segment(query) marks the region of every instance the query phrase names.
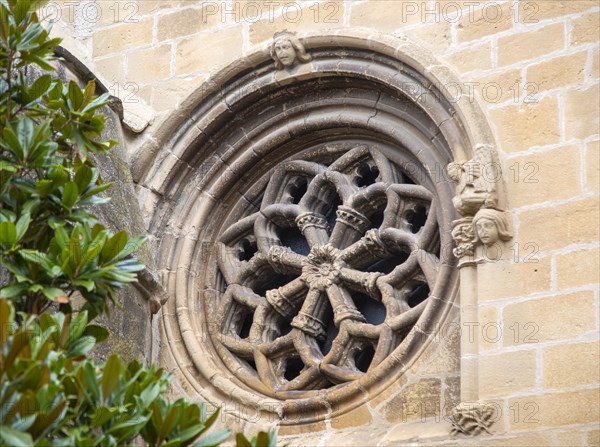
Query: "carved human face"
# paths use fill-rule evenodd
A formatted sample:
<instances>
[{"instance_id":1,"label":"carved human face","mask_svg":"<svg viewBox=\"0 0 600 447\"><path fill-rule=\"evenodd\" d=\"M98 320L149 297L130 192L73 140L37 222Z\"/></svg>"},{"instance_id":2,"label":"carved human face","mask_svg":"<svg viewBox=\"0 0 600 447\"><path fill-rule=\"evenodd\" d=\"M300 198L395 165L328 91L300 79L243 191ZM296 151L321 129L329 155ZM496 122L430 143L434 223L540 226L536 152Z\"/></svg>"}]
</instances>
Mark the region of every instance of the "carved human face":
<instances>
[{"instance_id":1,"label":"carved human face","mask_svg":"<svg viewBox=\"0 0 600 447\"><path fill-rule=\"evenodd\" d=\"M499 238L498 229L496 223L492 220L486 218L482 218L477 220L476 227L477 233L480 240L487 246L492 245L497 242Z\"/></svg>"},{"instance_id":2,"label":"carved human face","mask_svg":"<svg viewBox=\"0 0 600 447\"><path fill-rule=\"evenodd\" d=\"M289 67L293 65L296 59L296 52L290 41L286 39L281 39L276 41L274 47L275 53L277 57L284 67Z\"/></svg>"}]
</instances>

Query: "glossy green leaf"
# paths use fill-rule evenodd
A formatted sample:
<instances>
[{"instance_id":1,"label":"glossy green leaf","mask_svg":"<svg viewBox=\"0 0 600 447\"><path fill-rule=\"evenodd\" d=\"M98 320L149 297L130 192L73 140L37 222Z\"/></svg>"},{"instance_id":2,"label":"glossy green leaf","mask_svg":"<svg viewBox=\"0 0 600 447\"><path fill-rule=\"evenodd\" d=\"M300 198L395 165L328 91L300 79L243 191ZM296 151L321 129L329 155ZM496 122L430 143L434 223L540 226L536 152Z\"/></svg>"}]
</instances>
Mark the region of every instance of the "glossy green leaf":
<instances>
[{"instance_id":1,"label":"glossy green leaf","mask_svg":"<svg viewBox=\"0 0 600 447\"><path fill-rule=\"evenodd\" d=\"M68 297L63 290L58 288L52 287L43 287L41 290L45 297L52 301L56 301L60 303L65 303L69 301Z\"/></svg>"},{"instance_id":2,"label":"glossy green leaf","mask_svg":"<svg viewBox=\"0 0 600 447\"><path fill-rule=\"evenodd\" d=\"M78 313L72 321L68 329L68 340L76 340L80 338L83 334L87 326L88 320L88 312L84 310Z\"/></svg>"},{"instance_id":3,"label":"glossy green leaf","mask_svg":"<svg viewBox=\"0 0 600 447\"><path fill-rule=\"evenodd\" d=\"M31 222L31 216L27 213L26 213L21 216L21 218L17 221L16 226L16 237L17 241L21 240L27 230L28 229Z\"/></svg>"},{"instance_id":4,"label":"glossy green leaf","mask_svg":"<svg viewBox=\"0 0 600 447\"><path fill-rule=\"evenodd\" d=\"M12 222L9 221L5 222L0 222L0 244L7 249L9 249L16 243L17 239L17 232L15 224Z\"/></svg>"},{"instance_id":5,"label":"glossy green leaf","mask_svg":"<svg viewBox=\"0 0 600 447\"><path fill-rule=\"evenodd\" d=\"M24 433L16 430L8 426L2 425L0 428L0 438L4 442L6 446L17 447L28 447L33 446L33 441L30 434L26 432Z\"/></svg>"},{"instance_id":6,"label":"glossy green leaf","mask_svg":"<svg viewBox=\"0 0 600 447\"><path fill-rule=\"evenodd\" d=\"M62 197L62 204L68 209L72 208L75 203L76 203L78 198L79 192L77 185L73 182L68 182L64 187Z\"/></svg>"},{"instance_id":7,"label":"glossy green leaf","mask_svg":"<svg viewBox=\"0 0 600 447\"><path fill-rule=\"evenodd\" d=\"M9 323L11 319L12 310L9 302L5 299L0 299L0 345L4 346L8 339L10 332L10 328Z\"/></svg>"},{"instance_id":8,"label":"glossy green leaf","mask_svg":"<svg viewBox=\"0 0 600 447\"><path fill-rule=\"evenodd\" d=\"M128 240L127 235L125 231L121 230L113 235L112 237L107 240L101 252L100 258L101 262L105 262L109 261L118 256L121 251L125 246Z\"/></svg>"},{"instance_id":9,"label":"glossy green leaf","mask_svg":"<svg viewBox=\"0 0 600 447\"><path fill-rule=\"evenodd\" d=\"M36 190L42 197L47 195L53 191L57 186L57 185L53 180L47 179L44 179L36 181Z\"/></svg>"},{"instance_id":10,"label":"glossy green leaf","mask_svg":"<svg viewBox=\"0 0 600 447\"><path fill-rule=\"evenodd\" d=\"M84 336L70 344L66 353L66 357L77 357L86 354L95 346L96 342L95 338L91 336Z\"/></svg>"},{"instance_id":11,"label":"glossy green leaf","mask_svg":"<svg viewBox=\"0 0 600 447\"><path fill-rule=\"evenodd\" d=\"M19 283L21 284L12 284L8 286L2 287L0 290L0 298L13 298L20 295L22 293L29 287L29 284Z\"/></svg>"},{"instance_id":12,"label":"glossy green leaf","mask_svg":"<svg viewBox=\"0 0 600 447\"><path fill-rule=\"evenodd\" d=\"M110 334L108 330L102 326L94 325L88 325L85 330L83 334L94 337L96 339L96 343L100 343L108 338Z\"/></svg>"},{"instance_id":13,"label":"glossy green leaf","mask_svg":"<svg viewBox=\"0 0 600 447\"><path fill-rule=\"evenodd\" d=\"M160 392L160 387L158 383L154 383L142 391L140 398L142 408L147 408L158 396Z\"/></svg>"},{"instance_id":14,"label":"glossy green leaf","mask_svg":"<svg viewBox=\"0 0 600 447\"><path fill-rule=\"evenodd\" d=\"M159 442L166 439L172 431L175 426L180 418L182 413L181 406L176 404L171 406L171 407L158 430L158 438Z\"/></svg>"},{"instance_id":15,"label":"glossy green leaf","mask_svg":"<svg viewBox=\"0 0 600 447\"><path fill-rule=\"evenodd\" d=\"M43 95L46 94L51 85L52 79L50 75L44 75L35 80L35 81L28 90L28 95L27 100L31 102L37 99Z\"/></svg>"},{"instance_id":16,"label":"glossy green leaf","mask_svg":"<svg viewBox=\"0 0 600 447\"><path fill-rule=\"evenodd\" d=\"M119 356L113 353L108 359L105 364L103 371L102 382L102 393L105 403L115 388L119 381L122 369L121 360Z\"/></svg>"},{"instance_id":17,"label":"glossy green leaf","mask_svg":"<svg viewBox=\"0 0 600 447\"><path fill-rule=\"evenodd\" d=\"M71 103L74 110L79 110L83 101L83 94L80 88L75 81L70 81L68 87L68 95Z\"/></svg>"},{"instance_id":18,"label":"glossy green leaf","mask_svg":"<svg viewBox=\"0 0 600 447\"><path fill-rule=\"evenodd\" d=\"M236 436L236 447L254 447L246 438L242 433L238 433ZM199 447L198 444L195 444L195 447ZM204 447L208 447L206 446L201 446Z\"/></svg>"},{"instance_id":19,"label":"glossy green leaf","mask_svg":"<svg viewBox=\"0 0 600 447\"><path fill-rule=\"evenodd\" d=\"M214 433L203 436L200 440L193 444L194 447L215 447L219 445L229 438L231 432L228 430L221 430Z\"/></svg>"},{"instance_id":20,"label":"glossy green leaf","mask_svg":"<svg viewBox=\"0 0 600 447\"><path fill-rule=\"evenodd\" d=\"M74 181L78 188L78 191L83 192L86 190L91 181L93 177L92 169L85 165L82 165L76 172L75 176Z\"/></svg>"}]
</instances>

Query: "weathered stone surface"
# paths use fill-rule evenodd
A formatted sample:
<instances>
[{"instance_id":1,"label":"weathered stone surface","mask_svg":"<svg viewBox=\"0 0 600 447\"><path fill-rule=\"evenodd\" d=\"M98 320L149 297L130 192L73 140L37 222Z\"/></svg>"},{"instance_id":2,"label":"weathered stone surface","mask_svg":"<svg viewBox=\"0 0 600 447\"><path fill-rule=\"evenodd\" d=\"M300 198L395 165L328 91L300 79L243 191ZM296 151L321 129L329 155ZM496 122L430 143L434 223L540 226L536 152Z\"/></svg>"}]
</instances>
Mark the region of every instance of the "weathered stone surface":
<instances>
[{"instance_id":1,"label":"weathered stone surface","mask_svg":"<svg viewBox=\"0 0 600 447\"><path fill-rule=\"evenodd\" d=\"M592 118L598 115L595 105L600 101L599 84L595 83L592 87L580 90L569 90L565 96L565 119L566 138L585 138L592 135L600 133L600 124L598 120Z\"/></svg>"},{"instance_id":2,"label":"weathered stone surface","mask_svg":"<svg viewBox=\"0 0 600 447\"><path fill-rule=\"evenodd\" d=\"M597 243L597 200L590 195L598 191L597 114L597 91L590 81L600 76L598 51L593 45L597 40L597 1L533 1L475 5L471 2L403 2L393 9L384 1L326 2L300 1L302 20L288 21L279 5L272 18L263 15L252 22L238 12L254 2L267 12L268 2L141 1L137 3L140 29L153 22L153 42L125 24L98 23L97 33L68 39L69 44L80 45L83 59L96 50L102 72L116 72L108 81L123 75L123 63L130 55L167 44L179 46L174 78L150 77L151 71L164 69L164 59L144 59L149 84L138 93L156 110L164 111L172 126L134 125L154 146L140 145L138 168L166 148L181 123L195 120L193 110L183 103L198 105L202 88L184 100L210 70L237 60L230 73L270 65L264 43L276 30L296 29L309 48L322 46L350 48L367 41L372 54L408 61L434 85L447 86L456 81L462 87L461 97L450 100L454 119L441 118L443 132L458 120L466 127L470 139L449 138L450 150L460 164L471 157L472 145L491 142L485 137L488 126L484 115L472 110L475 100L483 106L494 128L502 160L503 182L510 183L515 177L514 163L519 162L518 180L509 185L507 211L517 207L515 239L502 245L504 260L464 267L463 284L475 284L472 303L466 286L461 292L461 309L470 310L480 325L497 323L504 330L499 341L491 342L480 334L473 351L462 351L475 355L462 362L463 376L485 381L476 373L481 353L496 349L494 357L514 351L501 352L507 339L514 340L515 332L502 321L508 318L513 325L522 314L533 315L552 345L540 349L540 356L568 345L590 344L595 329L589 309L597 309L597 255L591 244ZM442 425L378 426L378 412L388 393L398 395L407 381L404 375L373 399L378 403L368 430L329 428L321 422L287 430L324 430L324 434L295 437L293 445L364 445L365 434L372 440L386 439L387 446L419 442L426 445L504 445L527 446L577 443L598 445L597 419L567 428L556 418L545 425L524 423L519 429L544 431L518 434L502 422L512 423L515 408L520 408L519 417L530 414L532 407L515 407L508 391L504 417L492 427L496 435L473 439L426 439L433 433L443 433ZM173 248L160 255L166 281L180 296L202 290L196 279L203 273L172 264L178 256L194 256L194 232L203 227L192 214L213 208L217 200L199 204L189 196L192 212L185 216L186 204L173 209L160 203L162 192L168 202L212 183L207 171L203 171L182 190L176 185L187 182L189 169L205 153L191 151L186 154L172 152L174 176L180 178L163 191L170 166L152 171L151 178L141 189L148 200L144 209L149 223L168 213L181 214L183 222L171 221L162 239ZM248 197L249 178L275 161L259 139L253 150L265 160L253 169L230 158L223 175L234 175L247 170L236 196ZM444 396L451 387L444 376L446 366L453 364L451 352L428 350L409 370L440 371ZM385 99L367 116L357 116L355 104L336 121L341 135L367 123L375 126L383 120ZM307 128L323 118L316 112L301 125L282 125L282 134L290 133L306 144L327 126ZM166 366L179 363L192 372L197 366L186 355L185 340L176 337L172 345L178 356L164 359ZM406 37L397 38L376 33L381 30L405 33L436 53L430 58L423 49L408 49ZM184 12L214 6L218 7L209 28ZM259 97L248 93L260 87L262 95L269 95L270 84L262 79L246 91L235 91L229 98L245 97L251 103ZM207 120L197 123L198 135L188 138L195 148L204 147L205 131L215 122ZM539 167L536 184L526 184L524 165L530 161ZM344 61L328 65L333 71L342 69L345 64L363 72L369 64ZM241 142L255 138L239 119L235 133ZM218 72L211 79L218 95L229 76ZM572 303L555 294L575 288L583 289L584 299L572 293ZM183 378L177 392L195 396L194 384ZM403 70L392 67L383 84L399 80ZM554 311L549 313L526 299L530 293ZM264 125L273 117L268 106L258 112ZM467 95L469 81L478 82L476 99ZM194 312L204 311L198 298L188 306ZM183 308L172 308L166 317L170 323ZM137 62L126 67L134 77L142 63ZM453 78L452 70L471 74L470 78ZM559 375L546 379L568 384L568 377ZM334 23L325 23L325 16L335 8ZM520 338L531 333L531 326L520 328ZM573 358L581 358L588 348L581 346ZM523 384L531 384L529 371L523 372ZM461 8L454 22L449 15L456 7ZM319 101L325 98L307 95L307 101ZM224 7L234 11L221 20ZM166 272L179 270L177 281ZM363 35L349 27L366 27ZM67 23L66 29L76 31L75 22ZM478 310L477 301L492 302ZM503 152L520 152L505 159ZM552 296L541 298L540 292L551 292ZM188 234L173 234L175 227ZM208 354L206 360L211 362L218 357ZM439 362L427 360L439 354ZM301 75L310 79L310 69ZM477 275L465 274L471 267ZM214 139L221 142L226 132ZM215 227L213 218L206 225Z\"/></svg>"},{"instance_id":3,"label":"weathered stone surface","mask_svg":"<svg viewBox=\"0 0 600 447\"><path fill-rule=\"evenodd\" d=\"M510 102L516 104L523 102L525 100L528 93L523 91L525 84L523 78L521 69L514 69L508 71L504 70L488 76L472 76L472 82L474 82L474 89L479 95L484 104L488 106L505 102ZM511 177L506 176L507 180Z\"/></svg>"},{"instance_id":4,"label":"weathered stone surface","mask_svg":"<svg viewBox=\"0 0 600 447\"><path fill-rule=\"evenodd\" d=\"M503 335L502 328L499 322L499 314L497 306L479 306L478 319L479 327L475 329L478 340L478 346L482 353L482 355L484 350L501 348Z\"/></svg>"},{"instance_id":5,"label":"weathered stone surface","mask_svg":"<svg viewBox=\"0 0 600 447\"><path fill-rule=\"evenodd\" d=\"M152 245L147 242L135 254L146 266L146 271L138 275L145 279L136 285L130 285L117 293L117 298L123 307L123 311L113 308L109 317L103 317L100 322L109 328L111 335L105 343L99 344L94 352L100 358L106 358L110 353L119 352L126 360L139 359L150 362L152 347L152 336L151 323L152 313L157 311L160 306L160 301L165 299L164 292L158 285L155 276L154 254ZM146 234L146 230L137 200L124 146L124 135L118 114L106 106L101 111L105 116L105 128L102 138L106 140L114 140L121 143L106 154L95 154L93 158L101 173L102 180L107 183L112 183L112 187L104 194L110 197L110 201L93 209L99 220L111 231L125 230L130 237ZM78 79L81 83L84 73L71 71L71 67L80 70L78 65L67 65L59 67L58 74L65 79Z\"/></svg>"},{"instance_id":6,"label":"weathered stone surface","mask_svg":"<svg viewBox=\"0 0 600 447\"><path fill-rule=\"evenodd\" d=\"M331 424L332 428L337 429L352 427L364 426L370 424L373 420L373 416L369 410L366 406L361 406L356 409L342 415L336 417L332 420Z\"/></svg>"},{"instance_id":7,"label":"weathered stone surface","mask_svg":"<svg viewBox=\"0 0 600 447\"><path fill-rule=\"evenodd\" d=\"M483 355L480 359L479 370L481 398L485 398L492 397L531 390L535 386L536 380L536 351L533 349L520 351L489 355Z\"/></svg>"},{"instance_id":8,"label":"weathered stone surface","mask_svg":"<svg viewBox=\"0 0 600 447\"><path fill-rule=\"evenodd\" d=\"M100 357L107 356L113 352L119 352L127 361L136 358L149 361L152 347L151 322L152 310L148 301L151 297L146 295L135 286L128 286L117 294L124 310L113 309L110 318L104 320L112 335L106 343L98 345L97 353ZM130 237L146 233L135 194L123 146L117 146L107 155L100 155L95 157L104 181L114 183L107 193L111 198L110 202L97 208L96 212L99 216L101 221L113 231L126 230ZM108 116L105 137L123 142L123 135L117 118L112 110L104 109ZM136 254L152 272L154 268L154 256L151 244L147 242Z\"/></svg>"},{"instance_id":9,"label":"weathered stone surface","mask_svg":"<svg viewBox=\"0 0 600 447\"><path fill-rule=\"evenodd\" d=\"M426 379L413 384L407 385L401 394L397 395L386 404L384 411L386 419L391 422L404 423L411 421L419 421L424 422L438 419L442 410L440 403L441 389L441 382L437 379Z\"/></svg>"},{"instance_id":10,"label":"weathered stone surface","mask_svg":"<svg viewBox=\"0 0 600 447\"><path fill-rule=\"evenodd\" d=\"M539 343L551 341L576 339L586 334L593 333L596 329L596 315L589 311L594 307L595 300L593 293L588 291L564 295L548 297L507 305L504 310L504 346L527 345L534 347ZM560 315L560 319L553 317Z\"/></svg>"},{"instance_id":11,"label":"weathered stone surface","mask_svg":"<svg viewBox=\"0 0 600 447\"><path fill-rule=\"evenodd\" d=\"M158 17L157 29L159 41L171 39L190 35L205 31L219 24L219 14L209 14L206 7L203 8L177 8L176 12L169 13Z\"/></svg>"},{"instance_id":12,"label":"weathered stone surface","mask_svg":"<svg viewBox=\"0 0 600 447\"><path fill-rule=\"evenodd\" d=\"M527 67L527 80L535 85L536 94L547 90L564 87L573 84L578 84L583 82L585 78L584 71L585 65L588 55L587 51L583 51L569 56L558 57Z\"/></svg>"},{"instance_id":13,"label":"weathered stone surface","mask_svg":"<svg viewBox=\"0 0 600 447\"><path fill-rule=\"evenodd\" d=\"M545 54L560 50L564 48L564 24L552 24L534 31L523 32L498 39L498 65L510 65L525 60L534 59Z\"/></svg>"},{"instance_id":14,"label":"weathered stone surface","mask_svg":"<svg viewBox=\"0 0 600 447\"><path fill-rule=\"evenodd\" d=\"M170 77L171 63L171 59L172 45L163 45L146 49L133 51L128 54L128 71L127 75L129 79L135 78L137 82L144 84L150 83Z\"/></svg>"},{"instance_id":15,"label":"weathered stone surface","mask_svg":"<svg viewBox=\"0 0 600 447\"><path fill-rule=\"evenodd\" d=\"M323 3L307 3L305 6L300 3L290 3L282 7L282 14L277 16L267 14L263 20L253 21L249 23L248 35L249 39L252 44L259 44L271 38L275 32L285 29L292 31L299 31L303 33L319 30L335 29L341 27L344 22L345 2L338 0L334 0ZM263 8L263 11L268 11L268 8Z\"/></svg>"},{"instance_id":16,"label":"weathered stone surface","mask_svg":"<svg viewBox=\"0 0 600 447\"><path fill-rule=\"evenodd\" d=\"M527 430L575 424L585 424L596 423L600 417L597 388L584 390L519 397L509 399L509 407L519 409L518 416L510 421L510 429Z\"/></svg>"},{"instance_id":17,"label":"weathered stone surface","mask_svg":"<svg viewBox=\"0 0 600 447\"><path fill-rule=\"evenodd\" d=\"M491 117L497 128L502 149L507 152L523 151L531 147L558 143L560 139L560 133L558 101L550 96L535 102L508 106L491 111Z\"/></svg>"},{"instance_id":18,"label":"weathered stone surface","mask_svg":"<svg viewBox=\"0 0 600 447\"><path fill-rule=\"evenodd\" d=\"M193 3L188 0L137 0L136 3L137 10L136 15L144 16L149 15L154 15L166 9L172 9L177 8L184 3Z\"/></svg>"},{"instance_id":19,"label":"weathered stone surface","mask_svg":"<svg viewBox=\"0 0 600 447\"><path fill-rule=\"evenodd\" d=\"M521 246L525 250L524 244L529 242L537 245L535 251L542 251L554 249L572 244L591 243L598 241L599 216L598 197L588 198L560 205L555 205L520 213L520 236ZM543 228L543 232L540 232L540 224Z\"/></svg>"},{"instance_id":20,"label":"weathered stone surface","mask_svg":"<svg viewBox=\"0 0 600 447\"><path fill-rule=\"evenodd\" d=\"M598 43L598 35L597 31L600 27L600 15L597 11L577 18L572 20L570 41L575 45L587 43Z\"/></svg>"},{"instance_id":21,"label":"weathered stone surface","mask_svg":"<svg viewBox=\"0 0 600 447\"><path fill-rule=\"evenodd\" d=\"M433 147L438 131L434 123L445 123L444 131L455 145L465 136L458 122L450 118L455 108L431 98L424 106L431 109L431 119L401 97L405 83L395 86L395 93L364 88L364 59L376 78L393 79L387 65L374 59L369 46L354 48L350 37L333 55L319 49L331 46L330 41L297 40L290 32L276 34L271 61L266 56L231 69L237 76L220 83L206 104L191 109L146 178L141 178L144 194L157 210L150 229L161 242L161 266L168 289L174 291L174 300L168 305L166 325L181 331L183 336L173 349L183 365L192 365L200 382L212 380L214 389L230 396L231 402L263 408L279 408L263 398L267 394L282 405L284 417L283 434L366 425L382 418L391 393L403 394L402 363L418 359L409 373L411 383L436 382L425 410L441 417L444 403L453 404L459 400L458 338L422 346L436 333L439 315L456 322L456 314L447 315L457 288L443 284L454 284L453 258L436 261L438 245L450 246L449 233L451 210L429 211L435 193L449 200L453 187L449 182L437 184L430 171L419 169L420 164L447 166L450 150ZM364 139L362 128L399 140L394 149L374 142L354 144ZM406 118L420 120L406 132L416 132L414 144L397 131ZM401 73L418 83L423 75L408 66ZM404 145L410 165L392 159ZM415 390L407 404L421 404ZM381 108L381 115L373 116L373 107Z\"/></svg>"},{"instance_id":22,"label":"weathered stone surface","mask_svg":"<svg viewBox=\"0 0 600 447\"><path fill-rule=\"evenodd\" d=\"M600 77L600 56L599 52L593 50L592 55L592 63L590 73L591 77L596 79Z\"/></svg>"},{"instance_id":23,"label":"weathered stone surface","mask_svg":"<svg viewBox=\"0 0 600 447\"><path fill-rule=\"evenodd\" d=\"M422 43L425 47L441 51L448 49L451 44L451 38L452 28L451 23L444 21L438 21L436 22L427 24L427 26L423 26L411 27L409 30L403 31L406 35L413 39L417 42Z\"/></svg>"},{"instance_id":24,"label":"weathered stone surface","mask_svg":"<svg viewBox=\"0 0 600 447\"><path fill-rule=\"evenodd\" d=\"M512 199L511 204L516 207L570 198L581 193L580 176L578 171L571 168L580 164L580 151L578 146L568 145L540 153L524 155L519 157L511 158L507 165L507 189Z\"/></svg>"},{"instance_id":25,"label":"weathered stone surface","mask_svg":"<svg viewBox=\"0 0 600 447\"><path fill-rule=\"evenodd\" d=\"M182 40L178 41L176 46L175 67L175 71L177 75L181 75L193 73L201 70L208 71L217 66L223 65L223 60L222 56L224 53L229 54L231 58L239 57L242 53L242 45L243 39L241 27L232 27L217 33L205 33ZM202 57L197 57L198 49L202 49Z\"/></svg>"},{"instance_id":26,"label":"weathered stone surface","mask_svg":"<svg viewBox=\"0 0 600 447\"><path fill-rule=\"evenodd\" d=\"M543 354L544 387L552 389L555 388L566 388L589 384L596 384L600 382L600 371L598 367L600 352L600 345L598 341L594 341L596 342L572 344L548 347L544 349Z\"/></svg>"},{"instance_id":27,"label":"weathered stone surface","mask_svg":"<svg viewBox=\"0 0 600 447\"><path fill-rule=\"evenodd\" d=\"M116 25L102 30L94 34L94 47L93 54L95 57L120 52L142 46L147 45L152 43L153 19L145 19L138 22L122 23Z\"/></svg>"},{"instance_id":28,"label":"weathered stone surface","mask_svg":"<svg viewBox=\"0 0 600 447\"><path fill-rule=\"evenodd\" d=\"M471 10L469 14L465 14L458 23L458 38L459 42L469 41L479 39L511 28L513 24L513 18L511 9L511 5L506 3L502 4L498 3L484 3L482 6Z\"/></svg>"},{"instance_id":29,"label":"weathered stone surface","mask_svg":"<svg viewBox=\"0 0 600 447\"><path fill-rule=\"evenodd\" d=\"M521 23L537 23L546 19L566 16L572 14L579 14L598 5L594 0L578 0L574 2L566 0L552 1L536 0L529 3L520 3L518 6L518 16Z\"/></svg>"},{"instance_id":30,"label":"weathered stone surface","mask_svg":"<svg viewBox=\"0 0 600 447\"><path fill-rule=\"evenodd\" d=\"M113 86L114 83L124 83L126 78L125 75L125 59L124 55L116 55L96 60L95 65L98 74L108 81L111 84L109 88Z\"/></svg>"},{"instance_id":31,"label":"weathered stone surface","mask_svg":"<svg viewBox=\"0 0 600 447\"><path fill-rule=\"evenodd\" d=\"M560 289L566 289L588 285L592 287L600 282L600 253L598 248L593 249L577 250L556 256L557 286Z\"/></svg>"},{"instance_id":32,"label":"weathered stone surface","mask_svg":"<svg viewBox=\"0 0 600 447\"><path fill-rule=\"evenodd\" d=\"M480 45L476 45L452 54L444 58L447 62L457 68L460 72L464 73L476 70L484 70L492 68L491 51L491 43L487 42Z\"/></svg>"},{"instance_id":33,"label":"weathered stone surface","mask_svg":"<svg viewBox=\"0 0 600 447\"><path fill-rule=\"evenodd\" d=\"M368 2L352 4L350 11L350 26L369 26L384 32L392 32L406 26L421 23L422 19L422 13L420 9L421 4L415 3L407 7L406 2L399 0L389 0L385 2Z\"/></svg>"},{"instance_id":34,"label":"weathered stone surface","mask_svg":"<svg viewBox=\"0 0 600 447\"><path fill-rule=\"evenodd\" d=\"M587 190L595 192L600 192L600 139L586 143L586 153L585 164L587 168L586 175L586 184Z\"/></svg>"},{"instance_id":35,"label":"weathered stone surface","mask_svg":"<svg viewBox=\"0 0 600 447\"><path fill-rule=\"evenodd\" d=\"M478 284L479 290L478 295L480 302L502 299L507 299L516 296L522 296L537 292L550 290L551 266L551 261L549 257L541 258L533 256L530 262L523 262L523 259L519 259L519 262L514 262L514 259L485 263L479 266L478 275L479 273ZM495 279L501 277L506 279L502 282L496 282ZM513 287L516 284L520 284L518 288ZM511 250L507 246L504 250ZM532 240L520 239L529 242ZM529 247L527 247L527 253L529 253Z\"/></svg>"},{"instance_id":36,"label":"weathered stone surface","mask_svg":"<svg viewBox=\"0 0 600 447\"><path fill-rule=\"evenodd\" d=\"M591 430L587 435L587 441L589 446L596 446L600 445L600 429L594 429L596 430Z\"/></svg>"}]
</instances>

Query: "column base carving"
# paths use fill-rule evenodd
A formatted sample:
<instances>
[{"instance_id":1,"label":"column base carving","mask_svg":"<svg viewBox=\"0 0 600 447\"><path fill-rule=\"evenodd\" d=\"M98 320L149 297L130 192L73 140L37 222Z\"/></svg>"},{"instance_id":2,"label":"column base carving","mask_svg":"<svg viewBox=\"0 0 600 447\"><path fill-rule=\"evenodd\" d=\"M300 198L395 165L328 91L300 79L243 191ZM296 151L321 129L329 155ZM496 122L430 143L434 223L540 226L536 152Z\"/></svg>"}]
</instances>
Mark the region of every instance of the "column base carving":
<instances>
[{"instance_id":1,"label":"column base carving","mask_svg":"<svg viewBox=\"0 0 600 447\"><path fill-rule=\"evenodd\" d=\"M468 436L477 436L484 432L490 434L490 429L494 422L495 410L493 406L487 405L481 402L462 402L451 411L450 420L452 425L451 434L455 436L461 434Z\"/></svg>"}]
</instances>

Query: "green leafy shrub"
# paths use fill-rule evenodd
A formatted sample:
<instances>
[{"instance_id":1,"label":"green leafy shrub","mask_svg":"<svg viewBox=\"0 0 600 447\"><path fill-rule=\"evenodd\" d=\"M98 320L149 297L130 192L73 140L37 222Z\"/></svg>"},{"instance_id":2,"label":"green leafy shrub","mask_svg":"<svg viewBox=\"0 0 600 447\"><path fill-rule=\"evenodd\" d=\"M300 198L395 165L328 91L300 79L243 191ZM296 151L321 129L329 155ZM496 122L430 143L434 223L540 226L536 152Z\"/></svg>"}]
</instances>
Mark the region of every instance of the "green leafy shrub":
<instances>
[{"instance_id":1,"label":"green leafy shrub","mask_svg":"<svg viewBox=\"0 0 600 447\"><path fill-rule=\"evenodd\" d=\"M175 402L168 402L160 396L169 386L169 375L153 367L147 367L134 360L126 366L118 355L111 355L106 362L99 364L86 356L98 340L107 337L106 329L88 324L87 311L80 312L71 320L70 315L59 312L54 314L44 313L38 318L24 315L21 324L15 324L15 308L4 298L0 302L0 338L3 348L0 360L0 400L3 409L0 415L0 440L7 445L72 446L106 446L128 444L139 435L151 446L163 445L174 446L189 445L215 423L218 411L208 418L203 404L192 404L180 399ZM228 430L221 430L205 437L193 445L200 446L216 446L229 436Z\"/></svg>"},{"instance_id":2,"label":"green leafy shrub","mask_svg":"<svg viewBox=\"0 0 600 447\"><path fill-rule=\"evenodd\" d=\"M136 273L145 267L132 254L144 241L144 237L129 238L124 231L112 233L99 222L91 208L109 200L101 195L111 185L104 183L90 155L109 150L116 142L101 140L105 117L99 110L107 105L108 95L95 96L95 85L91 81L83 90L73 81L66 84L52 75L55 48L59 40L50 38L34 11L43 2L24 0L12 1L0 0L0 197L0 282L0 444L15 446L99 446L128 445L141 438L149 446L217 446L229 436L228 429L206 434L218 417L218 411L208 416L204 405L180 400L171 402L162 397L170 382L170 375L161 370L135 361L125 364L118 355L112 355L103 363L88 357L89 352L109 335L106 329L91 322L98 316L108 313L111 302L119 306L116 295L117 290L136 280ZM276 443L274 433L261 433L250 441L238 434L236 441L238 446L271 447ZM26 75L33 66L43 73L34 80ZM82 297L84 304L75 310L74 296Z\"/></svg>"}]
</instances>

